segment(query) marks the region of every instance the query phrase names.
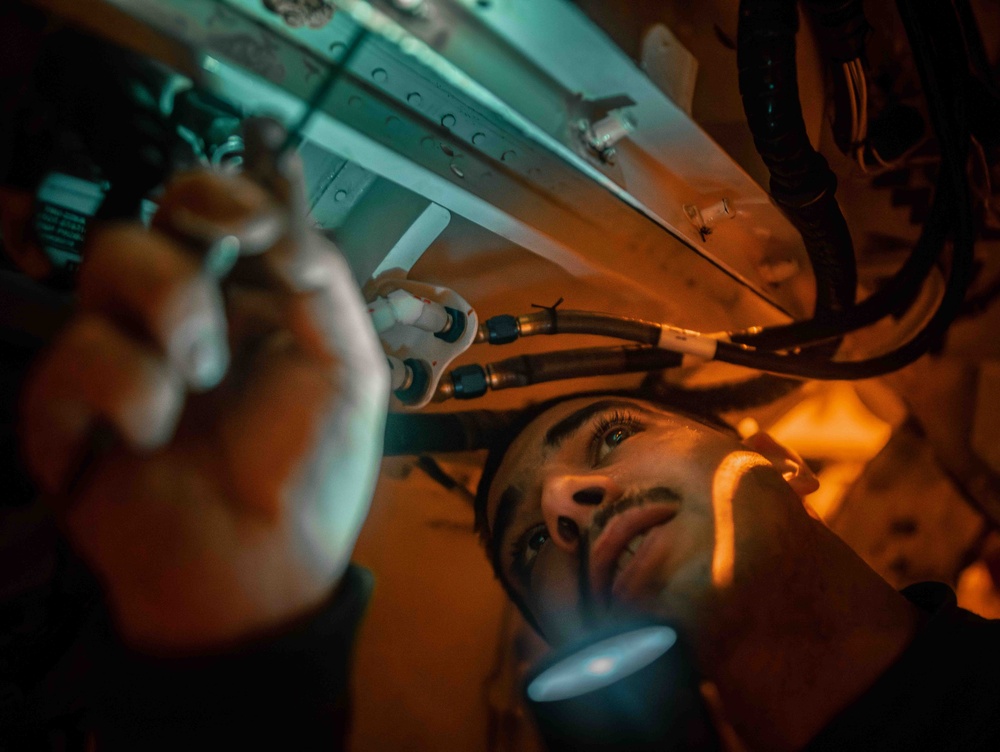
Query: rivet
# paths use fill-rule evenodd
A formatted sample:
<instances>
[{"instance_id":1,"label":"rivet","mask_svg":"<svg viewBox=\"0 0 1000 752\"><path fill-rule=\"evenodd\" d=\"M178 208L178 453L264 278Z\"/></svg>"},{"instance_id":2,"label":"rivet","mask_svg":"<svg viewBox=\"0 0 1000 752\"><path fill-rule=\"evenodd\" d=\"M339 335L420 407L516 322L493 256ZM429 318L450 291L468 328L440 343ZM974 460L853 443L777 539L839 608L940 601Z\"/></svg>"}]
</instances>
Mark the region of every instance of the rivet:
<instances>
[{"instance_id":1,"label":"rivet","mask_svg":"<svg viewBox=\"0 0 1000 752\"><path fill-rule=\"evenodd\" d=\"M441 119L441 123L445 128L450 128L455 125L456 121L455 115L450 114L445 114Z\"/></svg>"},{"instance_id":2,"label":"rivet","mask_svg":"<svg viewBox=\"0 0 1000 752\"><path fill-rule=\"evenodd\" d=\"M372 79L379 83L387 81L388 76L387 72L381 68L377 68L372 71Z\"/></svg>"}]
</instances>

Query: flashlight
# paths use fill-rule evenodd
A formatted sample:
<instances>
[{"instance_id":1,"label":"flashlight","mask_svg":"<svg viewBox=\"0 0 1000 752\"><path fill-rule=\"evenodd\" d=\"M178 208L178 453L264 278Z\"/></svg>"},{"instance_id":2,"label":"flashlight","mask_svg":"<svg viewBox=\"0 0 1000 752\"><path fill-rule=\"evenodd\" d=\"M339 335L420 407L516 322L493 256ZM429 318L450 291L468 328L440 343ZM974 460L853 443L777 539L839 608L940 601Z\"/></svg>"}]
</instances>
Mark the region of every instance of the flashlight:
<instances>
[{"instance_id":1,"label":"flashlight","mask_svg":"<svg viewBox=\"0 0 1000 752\"><path fill-rule=\"evenodd\" d=\"M669 623L645 621L591 633L586 639L555 650L527 674L524 695L549 752L669 752L673 750L719 750L719 742L701 694L697 675L677 632Z\"/></svg>"}]
</instances>

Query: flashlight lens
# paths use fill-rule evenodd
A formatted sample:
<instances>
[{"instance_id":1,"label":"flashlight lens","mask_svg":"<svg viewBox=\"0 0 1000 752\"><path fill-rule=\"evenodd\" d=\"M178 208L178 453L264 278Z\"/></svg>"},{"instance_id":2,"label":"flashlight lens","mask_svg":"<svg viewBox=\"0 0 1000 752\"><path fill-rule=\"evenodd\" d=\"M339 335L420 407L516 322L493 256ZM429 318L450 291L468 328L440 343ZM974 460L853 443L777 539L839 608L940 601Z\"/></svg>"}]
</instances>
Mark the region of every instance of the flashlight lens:
<instances>
[{"instance_id":1,"label":"flashlight lens","mask_svg":"<svg viewBox=\"0 0 1000 752\"><path fill-rule=\"evenodd\" d=\"M526 688L530 699L537 702L548 702L562 700L581 695L609 685L647 666L662 655L673 646L677 638L676 632L668 626L649 626L623 633L588 646L553 665L536 677Z\"/></svg>"}]
</instances>

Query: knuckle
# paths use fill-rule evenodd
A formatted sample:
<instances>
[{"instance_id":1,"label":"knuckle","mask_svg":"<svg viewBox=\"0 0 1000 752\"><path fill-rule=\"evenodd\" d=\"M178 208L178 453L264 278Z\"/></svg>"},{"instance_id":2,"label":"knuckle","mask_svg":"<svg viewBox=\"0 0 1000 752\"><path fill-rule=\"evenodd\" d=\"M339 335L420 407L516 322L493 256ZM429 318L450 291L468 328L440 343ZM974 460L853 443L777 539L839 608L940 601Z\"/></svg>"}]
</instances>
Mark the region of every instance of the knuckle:
<instances>
[{"instance_id":1,"label":"knuckle","mask_svg":"<svg viewBox=\"0 0 1000 752\"><path fill-rule=\"evenodd\" d=\"M205 170L197 170L178 175L170 183L160 202L160 207L154 219L154 225L161 226L168 224L173 213L182 209L215 221L226 222L241 219L264 210L271 202L269 195L262 187L243 176L226 176Z\"/></svg>"},{"instance_id":2,"label":"knuckle","mask_svg":"<svg viewBox=\"0 0 1000 752\"><path fill-rule=\"evenodd\" d=\"M124 250L132 250L143 241L145 230L139 226L121 223L99 224L88 232L78 283L81 295L86 294L96 288L104 288L107 277L115 275L120 265L119 261Z\"/></svg>"},{"instance_id":3,"label":"knuckle","mask_svg":"<svg viewBox=\"0 0 1000 752\"><path fill-rule=\"evenodd\" d=\"M54 352L54 365L61 366L63 360L76 359L98 353L106 347L109 342L115 338L115 326L106 318L98 314L86 314L77 318L71 323L58 343Z\"/></svg>"}]
</instances>

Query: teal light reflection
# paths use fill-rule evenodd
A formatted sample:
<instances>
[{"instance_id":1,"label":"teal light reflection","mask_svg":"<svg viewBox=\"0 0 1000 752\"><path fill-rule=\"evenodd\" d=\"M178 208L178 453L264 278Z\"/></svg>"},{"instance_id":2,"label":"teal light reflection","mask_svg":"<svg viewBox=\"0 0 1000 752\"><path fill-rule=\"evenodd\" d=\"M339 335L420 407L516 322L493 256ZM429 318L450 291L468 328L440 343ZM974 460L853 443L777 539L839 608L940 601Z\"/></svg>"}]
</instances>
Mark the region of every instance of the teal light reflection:
<instances>
[{"instance_id":1,"label":"teal light reflection","mask_svg":"<svg viewBox=\"0 0 1000 752\"><path fill-rule=\"evenodd\" d=\"M609 685L642 669L660 657L675 644L678 634L671 628L663 625L645 627L622 633L590 645L557 663L541 673L527 686L527 693L530 699L537 702L550 702L576 697Z\"/></svg>"}]
</instances>

